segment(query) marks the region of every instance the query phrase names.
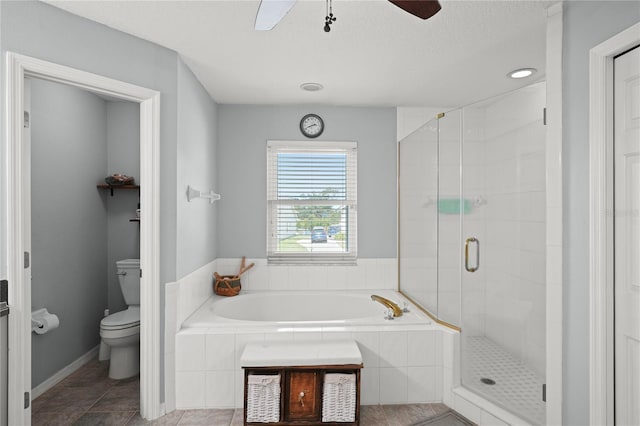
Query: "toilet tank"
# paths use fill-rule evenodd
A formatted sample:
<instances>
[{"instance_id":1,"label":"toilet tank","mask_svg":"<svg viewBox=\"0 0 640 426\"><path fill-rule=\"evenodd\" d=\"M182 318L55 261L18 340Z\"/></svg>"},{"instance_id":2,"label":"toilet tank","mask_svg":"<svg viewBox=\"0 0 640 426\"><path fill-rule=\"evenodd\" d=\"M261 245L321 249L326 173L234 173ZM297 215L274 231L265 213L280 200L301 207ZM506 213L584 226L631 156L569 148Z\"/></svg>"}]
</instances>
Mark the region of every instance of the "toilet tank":
<instances>
[{"instance_id":1,"label":"toilet tank","mask_svg":"<svg viewBox=\"0 0 640 426\"><path fill-rule=\"evenodd\" d=\"M123 260L116 261L117 271L119 281L121 290L127 305L140 305L140 259L125 259Z\"/></svg>"}]
</instances>

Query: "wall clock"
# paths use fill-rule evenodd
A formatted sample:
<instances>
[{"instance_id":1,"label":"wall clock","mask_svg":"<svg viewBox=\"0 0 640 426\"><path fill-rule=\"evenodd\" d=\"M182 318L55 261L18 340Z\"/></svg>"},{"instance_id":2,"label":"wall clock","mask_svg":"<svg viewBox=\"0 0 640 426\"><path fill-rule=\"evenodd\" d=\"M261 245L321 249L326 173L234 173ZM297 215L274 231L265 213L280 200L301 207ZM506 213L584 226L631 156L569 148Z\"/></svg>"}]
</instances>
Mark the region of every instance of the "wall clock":
<instances>
[{"instance_id":1,"label":"wall clock","mask_svg":"<svg viewBox=\"0 0 640 426\"><path fill-rule=\"evenodd\" d=\"M301 119L300 124L300 129L303 135L309 138L315 138L321 135L324 129L324 123L321 117L315 114L307 114Z\"/></svg>"}]
</instances>

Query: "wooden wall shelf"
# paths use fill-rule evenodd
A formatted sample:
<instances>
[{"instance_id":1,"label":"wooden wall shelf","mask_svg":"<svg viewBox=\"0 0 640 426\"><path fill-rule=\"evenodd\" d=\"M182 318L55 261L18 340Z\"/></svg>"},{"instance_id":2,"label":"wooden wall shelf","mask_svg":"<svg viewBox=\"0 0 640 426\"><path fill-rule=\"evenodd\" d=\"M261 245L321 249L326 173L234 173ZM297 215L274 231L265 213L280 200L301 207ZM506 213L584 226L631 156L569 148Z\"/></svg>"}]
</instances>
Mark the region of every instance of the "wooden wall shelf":
<instances>
[{"instance_id":1,"label":"wooden wall shelf","mask_svg":"<svg viewBox=\"0 0 640 426\"><path fill-rule=\"evenodd\" d=\"M106 189L110 190L110 195L113 196L114 194L114 189L121 190L138 190L139 192L140 186L138 185L117 185L101 184L97 184L97 188L100 189Z\"/></svg>"}]
</instances>

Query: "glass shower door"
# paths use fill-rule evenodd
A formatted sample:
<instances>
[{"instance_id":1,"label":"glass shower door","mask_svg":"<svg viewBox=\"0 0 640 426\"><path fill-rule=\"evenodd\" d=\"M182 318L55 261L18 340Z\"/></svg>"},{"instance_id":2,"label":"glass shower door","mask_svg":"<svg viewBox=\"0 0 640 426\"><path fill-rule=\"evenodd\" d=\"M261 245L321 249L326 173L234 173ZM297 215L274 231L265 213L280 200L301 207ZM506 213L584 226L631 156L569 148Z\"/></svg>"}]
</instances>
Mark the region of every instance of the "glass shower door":
<instances>
[{"instance_id":1,"label":"glass shower door","mask_svg":"<svg viewBox=\"0 0 640 426\"><path fill-rule=\"evenodd\" d=\"M402 290L405 294L434 315L438 316L438 234L437 217L434 206L437 200L438 182L438 120L434 119L402 140L398 145L399 155L399 183L400 187L398 232L399 236L399 278Z\"/></svg>"},{"instance_id":2,"label":"glass shower door","mask_svg":"<svg viewBox=\"0 0 640 426\"><path fill-rule=\"evenodd\" d=\"M462 111L463 117L461 221L462 292L461 377L464 386L534 424L545 424L545 406L543 400L543 388L545 373L545 188L545 131L542 120L545 97L545 83L538 83L496 98L466 107Z\"/></svg>"}]
</instances>

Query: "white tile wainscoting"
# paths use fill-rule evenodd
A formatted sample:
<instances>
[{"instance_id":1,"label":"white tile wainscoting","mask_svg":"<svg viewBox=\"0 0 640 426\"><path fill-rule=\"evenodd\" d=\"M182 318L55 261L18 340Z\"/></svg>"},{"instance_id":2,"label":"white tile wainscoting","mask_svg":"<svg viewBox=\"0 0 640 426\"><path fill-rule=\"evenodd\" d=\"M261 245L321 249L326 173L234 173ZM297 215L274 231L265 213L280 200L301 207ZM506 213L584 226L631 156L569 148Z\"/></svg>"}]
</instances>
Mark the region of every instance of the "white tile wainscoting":
<instances>
[{"instance_id":1,"label":"white tile wainscoting","mask_svg":"<svg viewBox=\"0 0 640 426\"><path fill-rule=\"evenodd\" d=\"M418 403L450 401L452 397L454 355L458 335L437 325L411 326L390 326L370 326L303 328L279 332L275 329L260 328L243 330L239 328L227 330L213 329L183 329L176 336L175 368L175 400L177 409L202 408L239 408L243 406L243 373L240 367L240 357L247 342L353 339L357 342L363 355L364 367L361 378L361 403L365 405Z\"/></svg>"},{"instance_id":2,"label":"white tile wainscoting","mask_svg":"<svg viewBox=\"0 0 640 426\"><path fill-rule=\"evenodd\" d=\"M393 258L380 258L376 259L357 259L357 265L322 265L314 266L292 265L288 266L278 265L268 265L266 259L247 259L247 264L254 262L256 266L242 276L242 284L243 290L252 291L276 291L289 290L293 291L310 290L362 290L397 289L397 260ZM216 259L219 274L233 274L238 272L241 259Z\"/></svg>"}]
</instances>

